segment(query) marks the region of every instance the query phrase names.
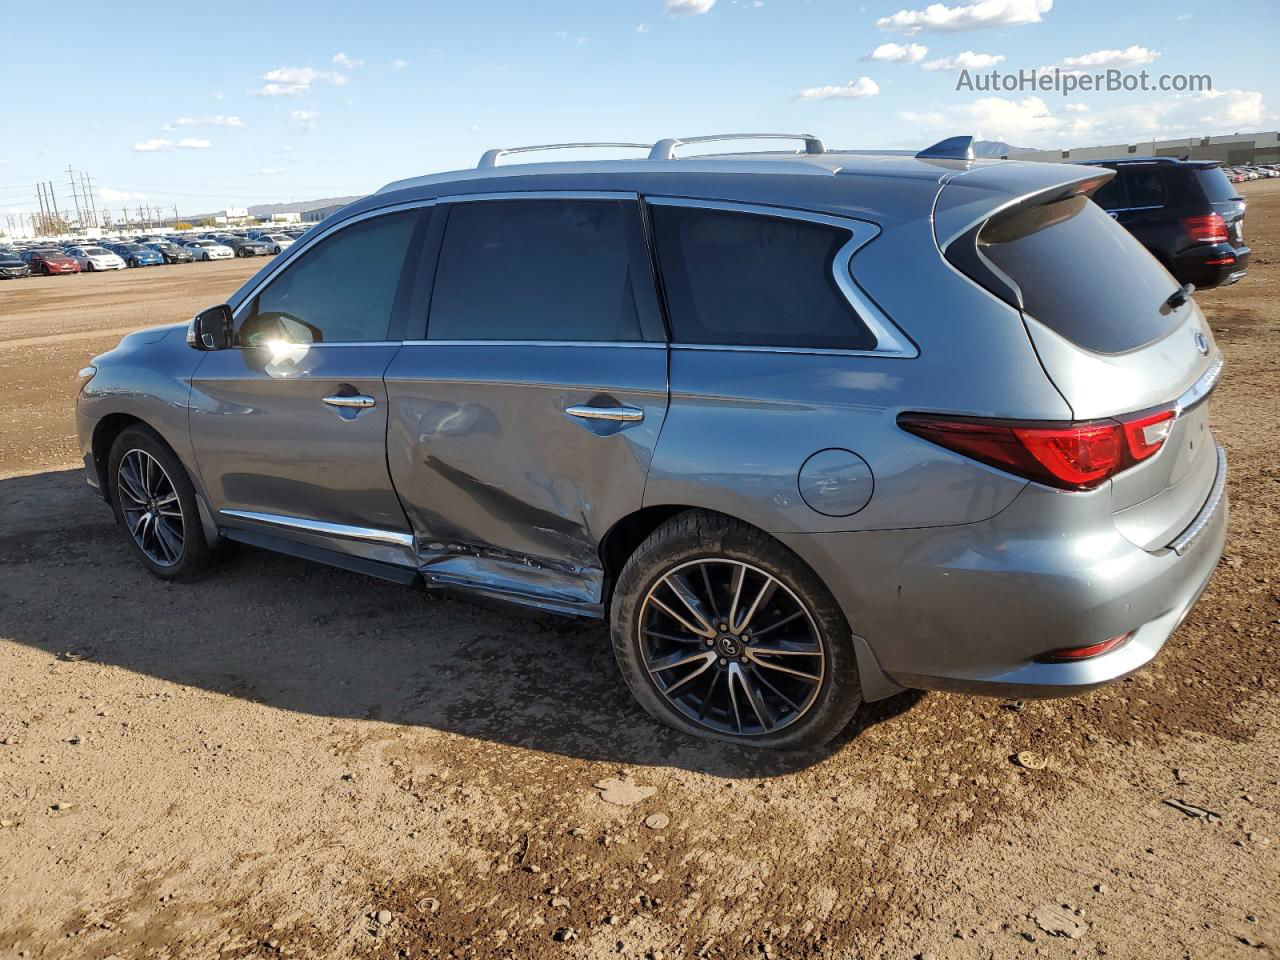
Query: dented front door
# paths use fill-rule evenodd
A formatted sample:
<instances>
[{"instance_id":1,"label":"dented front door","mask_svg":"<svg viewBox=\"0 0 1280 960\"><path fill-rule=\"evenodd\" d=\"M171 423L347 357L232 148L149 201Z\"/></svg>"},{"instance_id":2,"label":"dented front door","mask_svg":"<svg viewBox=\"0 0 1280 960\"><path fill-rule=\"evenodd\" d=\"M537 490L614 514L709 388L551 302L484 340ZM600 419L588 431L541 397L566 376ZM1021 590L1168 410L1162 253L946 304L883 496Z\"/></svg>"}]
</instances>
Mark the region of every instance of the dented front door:
<instances>
[{"instance_id":1,"label":"dented front door","mask_svg":"<svg viewBox=\"0 0 1280 960\"><path fill-rule=\"evenodd\" d=\"M588 612L600 601L602 574L597 543L616 521L640 508L649 464L667 408L667 360L665 343L574 343L421 341L406 343L384 375L389 399L388 461L394 483L417 535L421 566L428 583L461 585L550 608Z\"/></svg>"}]
</instances>

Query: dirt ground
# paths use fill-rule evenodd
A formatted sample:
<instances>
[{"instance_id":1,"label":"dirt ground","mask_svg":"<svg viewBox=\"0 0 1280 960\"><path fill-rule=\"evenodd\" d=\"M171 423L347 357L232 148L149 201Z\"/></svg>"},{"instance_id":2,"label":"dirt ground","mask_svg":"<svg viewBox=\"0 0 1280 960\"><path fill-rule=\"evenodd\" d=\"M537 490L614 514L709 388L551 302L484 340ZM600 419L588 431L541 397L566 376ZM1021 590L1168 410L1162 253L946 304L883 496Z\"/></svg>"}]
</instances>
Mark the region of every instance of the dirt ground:
<instances>
[{"instance_id":1,"label":"dirt ground","mask_svg":"<svg viewBox=\"0 0 1280 960\"><path fill-rule=\"evenodd\" d=\"M1209 591L1149 670L1080 699L1021 703L909 693L865 711L842 740L823 752L775 757L688 740L652 724L632 702L615 671L603 626L499 612L250 549L200 584L171 587L144 574L78 470L71 410L75 371L129 328L186 317L228 294L256 265L236 261L0 284L0 674L0 957L63 958L715 958L1247 958L1280 955L1280 563L1278 553L1280 386L1280 181L1247 184L1253 269L1238 287L1200 294L1229 362L1212 414L1231 461L1232 518L1227 554ZM1047 765L1027 770L1010 758L1034 750ZM1191 816L1168 799L1214 814Z\"/></svg>"}]
</instances>

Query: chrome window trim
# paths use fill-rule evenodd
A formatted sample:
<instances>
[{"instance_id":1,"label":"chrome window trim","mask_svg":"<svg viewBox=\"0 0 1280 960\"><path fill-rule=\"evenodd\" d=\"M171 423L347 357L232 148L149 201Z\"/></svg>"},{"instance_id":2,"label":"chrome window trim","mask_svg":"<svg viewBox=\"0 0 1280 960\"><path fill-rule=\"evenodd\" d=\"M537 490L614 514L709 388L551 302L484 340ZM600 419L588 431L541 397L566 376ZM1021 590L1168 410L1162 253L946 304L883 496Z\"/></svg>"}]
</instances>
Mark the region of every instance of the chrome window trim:
<instances>
[{"instance_id":1,"label":"chrome window trim","mask_svg":"<svg viewBox=\"0 0 1280 960\"><path fill-rule=\"evenodd\" d=\"M565 346L588 347L615 347L657 349L667 349L668 343L658 341L608 341L586 340L524 340L502 339L487 340L479 339L415 339L402 341L404 346L504 346L561 347Z\"/></svg>"},{"instance_id":2,"label":"chrome window trim","mask_svg":"<svg viewBox=\"0 0 1280 960\"><path fill-rule=\"evenodd\" d=\"M220 515L235 519L281 527L302 532L382 543L412 549L417 545L413 534L376 528L363 527L260 512L230 509L220 509Z\"/></svg>"},{"instance_id":3,"label":"chrome window trim","mask_svg":"<svg viewBox=\"0 0 1280 960\"><path fill-rule=\"evenodd\" d=\"M1221 377L1225 364L1225 359L1220 353L1194 384L1181 394L1174 403L1176 416L1180 416L1185 412L1203 402L1216 386Z\"/></svg>"},{"instance_id":4,"label":"chrome window trim","mask_svg":"<svg viewBox=\"0 0 1280 960\"><path fill-rule=\"evenodd\" d=\"M886 314L866 296L853 278L852 259L858 250L879 235L881 228L873 223L855 218L816 213L789 207L678 197L645 195L646 204L744 213L775 218L808 221L849 231L850 239L836 252L832 262L832 277L838 288L876 338L877 346L870 350L774 346L770 345L690 344L671 342L672 348L850 356L916 358L920 351Z\"/></svg>"},{"instance_id":5,"label":"chrome window trim","mask_svg":"<svg viewBox=\"0 0 1280 960\"><path fill-rule=\"evenodd\" d=\"M288 255L255 285L232 312L232 321L238 321L242 313L259 295L262 291L296 260L321 241L350 225L379 216L434 206L439 201L435 199L423 199L380 207L343 220L310 237L304 233L303 237L288 247ZM352 341L346 343L375 343L379 341Z\"/></svg>"},{"instance_id":6,"label":"chrome window trim","mask_svg":"<svg viewBox=\"0 0 1280 960\"><path fill-rule=\"evenodd\" d=\"M1227 461L1224 448L1219 443L1216 447L1217 463L1217 473L1209 495L1201 509L1191 523L1169 546L1180 557L1195 544L1203 534L1221 507L1224 501L1227 467Z\"/></svg>"},{"instance_id":7,"label":"chrome window trim","mask_svg":"<svg viewBox=\"0 0 1280 960\"><path fill-rule=\"evenodd\" d=\"M541 200L629 200L638 202L640 195L633 191L563 190L531 190L527 191L511 191L455 194L447 195L436 198L435 202L453 204L469 202L524 200L528 199Z\"/></svg>"}]
</instances>

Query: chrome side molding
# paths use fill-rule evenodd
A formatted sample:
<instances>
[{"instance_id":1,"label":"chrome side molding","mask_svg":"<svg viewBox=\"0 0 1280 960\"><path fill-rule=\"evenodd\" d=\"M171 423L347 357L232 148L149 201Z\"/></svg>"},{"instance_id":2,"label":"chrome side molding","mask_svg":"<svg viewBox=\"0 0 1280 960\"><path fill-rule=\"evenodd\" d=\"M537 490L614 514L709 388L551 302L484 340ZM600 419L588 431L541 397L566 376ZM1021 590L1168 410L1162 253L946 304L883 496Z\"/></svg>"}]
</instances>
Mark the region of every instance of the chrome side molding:
<instances>
[{"instance_id":1,"label":"chrome side molding","mask_svg":"<svg viewBox=\"0 0 1280 960\"><path fill-rule=\"evenodd\" d=\"M415 537L411 533L328 522L282 515L231 509L221 509L220 515L240 520L245 520L319 535L384 543L413 550L416 545Z\"/></svg>"}]
</instances>

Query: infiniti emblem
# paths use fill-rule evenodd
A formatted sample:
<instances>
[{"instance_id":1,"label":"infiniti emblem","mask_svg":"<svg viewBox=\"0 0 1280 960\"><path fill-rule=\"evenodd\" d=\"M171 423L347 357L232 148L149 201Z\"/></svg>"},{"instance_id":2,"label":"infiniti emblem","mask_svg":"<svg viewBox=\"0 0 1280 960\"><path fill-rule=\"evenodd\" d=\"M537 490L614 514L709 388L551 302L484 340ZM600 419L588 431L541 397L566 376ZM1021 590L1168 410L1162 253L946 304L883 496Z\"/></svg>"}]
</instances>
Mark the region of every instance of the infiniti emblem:
<instances>
[{"instance_id":1,"label":"infiniti emblem","mask_svg":"<svg viewBox=\"0 0 1280 960\"><path fill-rule=\"evenodd\" d=\"M1194 339L1199 352L1204 355L1208 355L1209 351L1209 343L1207 338L1202 331L1197 330L1194 334Z\"/></svg>"}]
</instances>

